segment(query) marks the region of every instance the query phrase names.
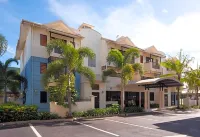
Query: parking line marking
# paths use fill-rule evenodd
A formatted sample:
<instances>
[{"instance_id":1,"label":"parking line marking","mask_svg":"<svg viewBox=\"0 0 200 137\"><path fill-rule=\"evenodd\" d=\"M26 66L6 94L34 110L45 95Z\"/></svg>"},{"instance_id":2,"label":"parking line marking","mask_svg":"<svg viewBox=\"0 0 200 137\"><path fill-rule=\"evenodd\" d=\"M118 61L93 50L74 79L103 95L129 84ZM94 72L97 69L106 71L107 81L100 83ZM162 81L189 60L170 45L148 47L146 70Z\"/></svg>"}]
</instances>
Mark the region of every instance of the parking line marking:
<instances>
[{"instance_id":1,"label":"parking line marking","mask_svg":"<svg viewBox=\"0 0 200 137\"><path fill-rule=\"evenodd\" d=\"M33 126L30 122L29 124L30 128L31 128L37 137L42 137L39 133Z\"/></svg>"},{"instance_id":2,"label":"parking line marking","mask_svg":"<svg viewBox=\"0 0 200 137\"><path fill-rule=\"evenodd\" d=\"M106 133L111 135L116 136L118 137L119 135L106 131L92 126L86 124L76 121L73 122L83 125L87 127L89 127L96 130Z\"/></svg>"},{"instance_id":3,"label":"parking line marking","mask_svg":"<svg viewBox=\"0 0 200 137\"><path fill-rule=\"evenodd\" d=\"M132 126L139 127L152 130L158 130L158 129L147 127L134 124L124 122L112 120L110 119L105 119L105 120L114 122L128 125Z\"/></svg>"},{"instance_id":4,"label":"parking line marking","mask_svg":"<svg viewBox=\"0 0 200 137\"><path fill-rule=\"evenodd\" d=\"M185 135L175 135L173 136L163 136L166 137L188 137Z\"/></svg>"}]
</instances>

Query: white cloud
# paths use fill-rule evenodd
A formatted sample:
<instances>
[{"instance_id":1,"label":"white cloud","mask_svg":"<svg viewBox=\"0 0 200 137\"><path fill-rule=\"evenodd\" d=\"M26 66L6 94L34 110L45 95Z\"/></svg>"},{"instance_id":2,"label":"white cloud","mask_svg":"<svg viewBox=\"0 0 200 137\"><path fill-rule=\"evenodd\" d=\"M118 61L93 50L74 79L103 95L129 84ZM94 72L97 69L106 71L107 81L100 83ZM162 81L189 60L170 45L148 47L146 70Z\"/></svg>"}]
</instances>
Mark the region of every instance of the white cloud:
<instances>
[{"instance_id":1,"label":"white cloud","mask_svg":"<svg viewBox=\"0 0 200 137\"><path fill-rule=\"evenodd\" d=\"M14 47L13 49L11 46L8 46L7 48L7 52L12 55L16 54L15 53Z\"/></svg>"},{"instance_id":2,"label":"white cloud","mask_svg":"<svg viewBox=\"0 0 200 137\"><path fill-rule=\"evenodd\" d=\"M168 13L168 10L164 9L162 9L163 14L164 13Z\"/></svg>"},{"instance_id":3,"label":"white cloud","mask_svg":"<svg viewBox=\"0 0 200 137\"><path fill-rule=\"evenodd\" d=\"M182 49L192 56L196 57L196 61L200 62L200 42L199 38L200 34L200 12L187 13L177 17L171 24L165 24L156 19L154 15L154 10L151 5L148 1L138 0L129 4L125 6L112 9L108 12L106 17L103 17L90 7L86 5L79 5L75 4L70 5L64 2L66 1L48 0L49 8L51 12L58 16L62 19L68 24L74 27L78 27L82 22L86 22L94 25L97 30L105 37L115 39L117 35L129 36L136 45L141 48L145 48L149 46L154 45L159 49L169 54L173 55L181 49Z\"/></svg>"}]
</instances>

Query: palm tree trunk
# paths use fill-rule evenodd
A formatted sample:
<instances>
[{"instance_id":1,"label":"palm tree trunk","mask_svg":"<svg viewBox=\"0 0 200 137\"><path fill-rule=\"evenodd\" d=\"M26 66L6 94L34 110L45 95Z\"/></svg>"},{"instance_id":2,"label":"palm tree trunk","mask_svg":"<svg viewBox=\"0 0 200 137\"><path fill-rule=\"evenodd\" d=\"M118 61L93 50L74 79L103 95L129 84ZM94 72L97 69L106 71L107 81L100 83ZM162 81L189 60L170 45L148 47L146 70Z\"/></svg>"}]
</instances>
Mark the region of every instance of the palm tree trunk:
<instances>
[{"instance_id":1,"label":"palm tree trunk","mask_svg":"<svg viewBox=\"0 0 200 137\"><path fill-rule=\"evenodd\" d=\"M198 97L198 86L196 89L196 95L197 107L199 105L198 100L199 100Z\"/></svg>"},{"instance_id":2,"label":"palm tree trunk","mask_svg":"<svg viewBox=\"0 0 200 137\"><path fill-rule=\"evenodd\" d=\"M72 117L71 103L71 93L68 87L68 93L67 91L68 95L67 94L68 102L68 117Z\"/></svg>"},{"instance_id":3,"label":"palm tree trunk","mask_svg":"<svg viewBox=\"0 0 200 137\"><path fill-rule=\"evenodd\" d=\"M7 83L5 83L4 92L4 103L7 103Z\"/></svg>"},{"instance_id":4,"label":"palm tree trunk","mask_svg":"<svg viewBox=\"0 0 200 137\"><path fill-rule=\"evenodd\" d=\"M179 110L180 106L180 93L179 92L180 88L178 86L177 92L178 90L177 95L177 107Z\"/></svg>"},{"instance_id":5,"label":"palm tree trunk","mask_svg":"<svg viewBox=\"0 0 200 137\"><path fill-rule=\"evenodd\" d=\"M124 105L125 107L124 102L124 88L122 84L121 87L121 109L123 112L124 109Z\"/></svg>"},{"instance_id":6,"label":"palm tree trunk","mask_svg":"<svg viewBox=\"0 0 200 137\"><path fill-rule=\"evenodd\" d=\"M70 84L70 75L69 73L68 83L68 87L67 92L68 96L67 94L68 102L68 117L72 117L71 103L71 97Z\"/></svg>"}]
</instances>

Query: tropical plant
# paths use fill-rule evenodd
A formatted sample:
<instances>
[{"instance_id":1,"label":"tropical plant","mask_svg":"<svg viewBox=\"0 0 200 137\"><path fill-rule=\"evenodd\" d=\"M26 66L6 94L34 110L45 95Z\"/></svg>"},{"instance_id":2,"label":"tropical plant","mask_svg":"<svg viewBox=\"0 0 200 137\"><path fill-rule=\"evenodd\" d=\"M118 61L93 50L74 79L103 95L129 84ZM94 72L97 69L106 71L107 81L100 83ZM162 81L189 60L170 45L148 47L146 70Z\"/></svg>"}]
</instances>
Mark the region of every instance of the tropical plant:
<instances>
[{"instance_id":1,"label":"tropical plant","mask_svg":"<svg viewBox=\"0 0 200 137\"><path fill-rule=\"evenodd\" d=\"M194 90L196 93L196 97L197 105L199 104L198 99L198 93L200 85L200 69L197 65L197 69L192 69L189 71L185 73L185 77L183 79L184 82L186 82L190 90Z\"/></svg>"},{"instance_id":2,"label":"tropical plant","mask_svg":"<svg viewBox=\"0 0 200 137\"><path fill-rule=\"evenodd\" d=\"M6 38L1 34L0 35L0 56L1 56L6 52L8 43L7 42Z\"/></svg>"},{"instance_id":3,"label":"tropical plant","mask_svg":"<svg viewBox=\"0 0 200 137\"><path fill-rule=\"evenodd\" d=\"M166 68L169 69L175 73L163 75L160 77L175 77L180 81L182 81L182 77L185 72L187 72L190 67L189 65L193 60L194 58L193 57L189 57L188 55L183 54L183 52L181 49L180 51L177 56L178 57L171 57L167 59L165 60L167 61L162 62L161 65ZM180 87L177 87L177 107L180 108Z\"/></svg>"},{"instance_id":4,"label":"tropical plant","mask_svg":"<svg viewBox=\"0 0 200 137\"><path fill-rule=\"evenodd\" d=\"M110 64L111 62L116 67L112 68L108 68L107 70L103 71L103 75L102 77L103 81L105 81L107 76L111 76L114 75L120 77L121 81L120 88L121 86L121 108L123 111L124 107L124 93L125 85L129 82L127 81L132 80L135 73L136 72L138 72L141 76L143 73L143 69L140 63L132 63L132 60L139 57L139 50L136 48L132 48L128 49L123 53L116 49L112 49L108 54L107 58L107 62Z\"/></svg>"},{"instance_id":5,"label":"tropical plant","mask_svg":"<svg viewBox=\"0 0 200 137\"><path fill-rule=\"evenodd\" d=\"M89 81L91 85L94 83L95 79L95 75L91 69L83 65L85 56L86 57L93 58L95 55L93 51L89 48L87 47L83 47L76 49L74 47L71 43L67 43L61 40L52 40L47 46L47 51L50 55L55 47L61 51L60 57L57 59L48 64L48 67L42 78L43 83L47 91L49 91L49 88L53 88L51 86L52 81L56 83L57 90L56 88L58 95L54 94L63 102L65 102L65 97L67 96L68 107L69 109L69 114L67 115L71 116L71 102L72 92L74 89L75 85L75 74L76 72L85 76Z\"/></svg>"},{"instance_id":6,"label":"tropical plant","mask_svg":"<svg viewBox=\"0 0 200 137\"><path fill-rule=\"evenodd\" d=\"M18 61L15 59L11 58L5 61L7 62L4 63L0 61L0 87L1 91L3 88L4 94L4 103L8 102L7 101L7 90L10 89L13 94L17 94L18 92L19 87L20 89L20 84L22 83L26 83L26 86L27 84L27 79L22 76L20 76L16 70L10 70L8 69L12 62L14 62L18 64ZM27 87L27 86L26 87L25 85L24 92Z\"/></svg>"}]
</instances>

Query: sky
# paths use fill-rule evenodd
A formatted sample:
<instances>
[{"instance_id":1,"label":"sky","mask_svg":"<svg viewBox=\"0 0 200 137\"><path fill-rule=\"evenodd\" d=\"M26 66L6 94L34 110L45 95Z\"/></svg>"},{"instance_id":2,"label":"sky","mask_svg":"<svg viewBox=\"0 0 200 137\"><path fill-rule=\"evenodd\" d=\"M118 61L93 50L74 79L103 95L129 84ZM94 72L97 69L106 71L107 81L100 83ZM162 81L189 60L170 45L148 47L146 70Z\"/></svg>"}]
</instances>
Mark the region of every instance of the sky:
<instances>
[{"instance_id":1,"label":"sky","mask_svg":"<svg viewBox=\"0 0 200 137\"><path fill-rule=\"evenodd\" d=\"M71 27L76 28L84 22L95 26L94 29L101 33L103 37L115 40L117 36L129 36L133 42L137 47L144 48L154 45L157 49L165 52L167 56L175 56L182 48L185 54L195 58L195 62L192 64L194 68L199 61L200 63L200 0L0 0L0 11L1 15L0 26L0 33L4 35L8 41L8 49L6 54L2 57L0 59L4 61L9 58L14 57L17 41L19 37L20 22L23 19L39 23L49 23L58 20L62 20Z\"/></svg>"}]
</instances>

